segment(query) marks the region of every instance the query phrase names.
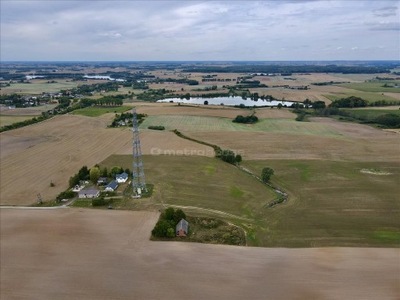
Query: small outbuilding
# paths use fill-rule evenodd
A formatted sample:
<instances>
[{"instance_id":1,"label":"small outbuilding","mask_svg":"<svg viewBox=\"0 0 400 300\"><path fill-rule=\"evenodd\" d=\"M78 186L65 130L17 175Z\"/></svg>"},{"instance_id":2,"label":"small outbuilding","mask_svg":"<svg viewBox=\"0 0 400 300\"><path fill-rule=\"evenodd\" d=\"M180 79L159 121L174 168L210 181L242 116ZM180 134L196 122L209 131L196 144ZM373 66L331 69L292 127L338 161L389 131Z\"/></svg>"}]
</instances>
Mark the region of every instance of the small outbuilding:
<instances>
[{"instance_id":1,"label":"small outbuilding","mask_svg":"<svg viewBox=\"0 0 400 300\"><path fill-rule=\"evenodd\" d=\"M119 183L125 183L128 179L129 176L128 175L126 172L122 172L124 173L118 174L116 176L116 181Z\"/></svg>"},{"instance_id":2,"label":"small outbuilding","mask_svg":"<svg viewBox=\"0 0 400 300\"><path fill-rule=\"evenodd\" d=\"M83 189L78 192L78 197L81 198L96 198L100 196L100 191L98 189L92 188L85 188L87 189Z\"/></svg>"},{"instance_id":3,"label":"small outbuilding","mask_svg":"<svg viewBox=\"0 0 400 300\"><path fill-rule=\"evenodd\" d=\"M114 191L118 188L118 182L113 180L114 181L112 181L105 187L105 191L113 192Z\"/></svg>"},{"instance_id":4,"label":"small outbuilding","mask_svg":"<svg viewBox=\"0 0 400 300\"><path fill-rule=\"evenodd\" d=\"M176 226L176 236L183 237L187 236L189 227L189 223L184 219L181 219L177 225Z\"/></svg>"},{"instance_id":5,"label":"small outbuilding","mask_svg":"<svg viewBox=\"0 0 400 300\"><path fill-rule=\"evenodd\" d=\"M108 178L106 177L100 177L97 182L98 185L106 185L108 182Z\"/></svg>"}]
</instances>

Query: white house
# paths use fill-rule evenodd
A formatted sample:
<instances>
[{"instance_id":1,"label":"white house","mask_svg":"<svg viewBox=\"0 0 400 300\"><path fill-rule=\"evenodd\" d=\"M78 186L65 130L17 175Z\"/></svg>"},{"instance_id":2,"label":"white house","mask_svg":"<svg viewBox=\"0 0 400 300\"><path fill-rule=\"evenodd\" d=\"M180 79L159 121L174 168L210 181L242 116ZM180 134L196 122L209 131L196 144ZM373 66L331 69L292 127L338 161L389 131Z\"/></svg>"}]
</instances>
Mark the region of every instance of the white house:
<instances>
[{"instance_id":1,"label":"white house","mask_svg":"<svg viewBox=\"0 0 400 300\"><path fill-rule=\"evenodd\" d=\"M119 183L125 183L128 179L128 174L126 172L122 172L124 173L118 174L116 176L116 181Z\"/></svg>"},{"instance_id":2,"label":"white house","mask_svg":"<svg viewBox=\"0 0 400 300\"><path fill-rule=\"evenodd\" d=\"M112 181L105 187L105 191L113 192L114 191L118 188L118 182L116 181Z\"/></svg>"}]
</instances>

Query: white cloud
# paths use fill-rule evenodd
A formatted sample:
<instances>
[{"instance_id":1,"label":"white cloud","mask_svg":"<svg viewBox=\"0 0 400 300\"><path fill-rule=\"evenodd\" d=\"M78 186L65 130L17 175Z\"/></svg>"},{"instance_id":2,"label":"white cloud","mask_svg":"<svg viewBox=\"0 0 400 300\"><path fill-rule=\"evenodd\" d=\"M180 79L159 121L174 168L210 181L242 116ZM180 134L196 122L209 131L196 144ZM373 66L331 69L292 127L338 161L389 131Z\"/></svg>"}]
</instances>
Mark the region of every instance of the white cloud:
<instances>
[{"instance_id":1,"label":"white cloud","mask_svg":"<svg viewBox=\"0 0 400 300\"><path fill-rule=\"evenodd\" d=\"M347 59L395 59L399 57L398 24L399 3L391 1L201 1L21 1L1 0L1 51L3 60L42 60L46 59L67 60L105 59L110 60L274 60ZM361 49L372 49L368 52L351 51L355 44ZM379 50L375 45L385 45L385 51Z\"/></svg>"}]
</instances>

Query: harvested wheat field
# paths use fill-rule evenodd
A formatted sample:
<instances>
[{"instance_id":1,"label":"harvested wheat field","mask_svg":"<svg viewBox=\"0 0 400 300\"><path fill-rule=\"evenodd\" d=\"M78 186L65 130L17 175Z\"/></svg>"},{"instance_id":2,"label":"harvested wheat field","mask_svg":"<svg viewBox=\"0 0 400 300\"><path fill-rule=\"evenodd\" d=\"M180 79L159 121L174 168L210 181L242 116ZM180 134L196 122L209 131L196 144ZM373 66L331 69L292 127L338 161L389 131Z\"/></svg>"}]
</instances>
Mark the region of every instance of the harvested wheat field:
<instances>
[{"instance_id":1,"label":"harvested wheat field","mask_svg":"<svg viewBox=\"0 0 400 300\"><path fill-rule=\"evenodd\" d=\"M312 122L304 122L281 123L277 129L272 128L265 131L253 132L234 131L226 132L186 132L189 136L206 142L218 144L219 146L237 151L246 159L318 159L343 161L389 161L398 162L399 158L400 136L394 132L381 130L365 125L340 122L326 118L314 118ZM298 127L291 132L287 130L292 125ZM285 129L285 124L289 127Z\"/></svg>"},{"instance_id":2,"label":"harvested wheat field","mask_svg":"<svg viewBox=\"0 0 400 300\"><path fill-rule=\"evenodd\" d=\"M176 115L199 116L222 117L233 118L240 114L247 114L251 111L242 109L225 106L221 106L187 105L178 105L174 103L145 103L134 103L138 113L142 113L147 114L151 116L158 115Z\"/></svg>"},{"instance_id":3,"label":"harvested wheat field","mask_svg":"<svg viewBox=\"0 0 400 300\"><path fill-rule=\"evenodd\" d=\"M147 114L150 116L165 115L175 115L196 116L219 117L229 118L233 119L238 115L248 115L253 113L253 109L243 109L226 106L215 106L211 105L207 106L201 105L178 105L174 103L152 103L138 102L132 104L137 108L137 112ZM296 115L287 110L282 110L267 108L255 108L256 115L260 118L274 118L295 119Z\"/></svg>"},{"instance_id":4,"label":"harvested wheat field","mask_svg":"<svg viewBox=\"0 0 400 300\"><path fill-rule=\"evenodd\" d=\"M149 242L150 231L158 218L158 213L151 212L69 209L27 210L2 208L1 212L1 299L194 299L378 299L398 299L400 295L400 268L399 264L400 250L396 249L353 248L273 249L171 242Z\"/></svg>"},{"instance_id":5,"label":"harvested wheat field","mask_svg":"<svg viewBox=\"0 0 400 300\"><path fill-rule=\"evenodd\" d=\"M1 160L0 179L0 203L11 205L25 205L34 203L39 192L45 201L53 200L56 195L67 188L69 177L73 175L84 165L90 167L100 162L109 156L116 153L129 154L132 150L132 134L130 128L118 129L105 128L112 117L112 113L97 118L69 115L59 116L37 124L6 132L0 133L0 156ZM158 154L169 153L178 154L183 150L183 154L213 156L215 152L209 147L186 140L181 139L171 132L157 132L146 130L142 135L143 154ZM50 187L50 182L54 183L55 187Z\"/></svg>"},{"instance_id":6,"label":"harvested wheat field","mask_svg":"<svg viewBox=\"0 0 400 300\"><path fill-rule=\"evenodd\" d=\"M163 131L149 130L145 129L140 131L141 146L142 154L159 155L163 154L170 155L196 155L212 157L215 155L214 150L210 147L184 139L179 137L171 131ZM132 143L127 143L115 153L118 154L132 154ZM127 138L131 138L130 136Z\"/></svg>"},{"instance_id":7,"label":"harvested wheat field","mask_svg":"<svg viewBox=\"0 0 400 300\"><path fill-rule=\"evenodd\" d=\"M36 201L36 196L39 192L45 201L54 199L56 195L67 188L68 178L78 171L83 165L91 166L104 159L115 152L129 142L127 133L122 130L111 130L106 128L107 122L101 118L95 119L86 117L67 115L62 115L37 124L2 133L0 142L1 152L0 188L1 192L1 204L31 204ZM49 187L52 181L56 187Z\"/></svg>"}]
</instances>

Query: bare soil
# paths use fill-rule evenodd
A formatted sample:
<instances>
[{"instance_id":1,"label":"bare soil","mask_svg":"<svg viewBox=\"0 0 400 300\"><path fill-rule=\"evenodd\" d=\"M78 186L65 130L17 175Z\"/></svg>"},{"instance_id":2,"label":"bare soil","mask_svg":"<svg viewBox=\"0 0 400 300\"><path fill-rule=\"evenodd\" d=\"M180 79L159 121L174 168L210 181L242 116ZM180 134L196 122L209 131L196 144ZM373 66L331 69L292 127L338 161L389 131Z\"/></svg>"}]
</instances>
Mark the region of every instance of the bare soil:
<instances>
[{"instance_id":1,"label":"bare soil","mask_svg":"<svg viewBox=\"0 0 400 300\"><path fill-rule=\"evenodd\" d=\"M146 212L72 209L42 210L4 209L0 210L1 218L1 267L0 271L1 299L199 299L383 299L400 299L400 279L400 249L349 248L275 249L169 242L149 242L150 232L158 218L158 212Z\"/></svg>"}]
</instances>

